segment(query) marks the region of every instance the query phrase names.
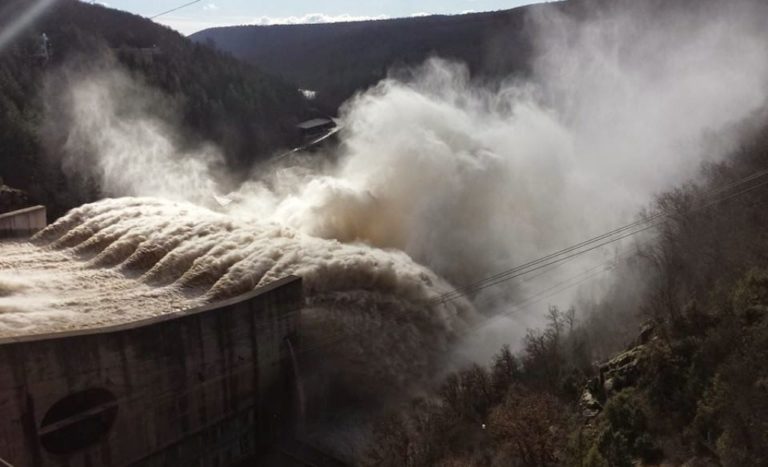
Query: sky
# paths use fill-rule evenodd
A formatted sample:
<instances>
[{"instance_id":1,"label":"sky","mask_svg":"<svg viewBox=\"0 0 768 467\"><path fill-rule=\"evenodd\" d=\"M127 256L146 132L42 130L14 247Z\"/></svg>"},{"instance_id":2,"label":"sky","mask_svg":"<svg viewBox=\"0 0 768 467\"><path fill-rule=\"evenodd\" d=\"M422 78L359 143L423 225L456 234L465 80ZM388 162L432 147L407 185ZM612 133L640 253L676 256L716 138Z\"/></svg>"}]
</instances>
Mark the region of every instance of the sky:
<instances>
[{"instance_id":1,"label":"sky","mask_svg":"<svg viewBox=\"0 0 768 467\"><path fill-rule=\"evenodd\" d=\"M279 2L263 0L203 0L175 12L160 17L155 20L187 35L210 27L246 24L275 24L308 23L415 16L427 14L454 14L508 9L536 2L532 0L378 0L363 2L359 0L327 0L320 2L313 0L284 0ZM98 3L144 16L153 16L192 1L193 0L98 0L92 3Z\"/></svg>"}]
</instances>

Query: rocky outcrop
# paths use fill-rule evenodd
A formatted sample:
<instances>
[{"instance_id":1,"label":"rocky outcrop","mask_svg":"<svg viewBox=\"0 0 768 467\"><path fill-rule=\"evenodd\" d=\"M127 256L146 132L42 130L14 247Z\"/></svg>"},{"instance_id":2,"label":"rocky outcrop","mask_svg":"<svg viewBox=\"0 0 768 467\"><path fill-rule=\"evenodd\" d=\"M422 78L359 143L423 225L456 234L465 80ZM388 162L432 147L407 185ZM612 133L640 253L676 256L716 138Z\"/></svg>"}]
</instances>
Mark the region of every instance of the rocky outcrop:
<instances>
[{"instance_id":1,"label":"rocky outcrop","mask_svg":"<svg viewBox=\"0 0 768 467\"><path fill-rule=\"evenodd\" d=\"M592 388L588 387L583 390L583 391L579 401L580 414L586 419L590 419L598 415L602 411L603 407L599 400L594 396Z\"/></svg>"},{"instance_id":2,"label":"rocky outcrop","mask_svg":"<svg viewBox=\"0 0 768 467\"><path fill-rule=\"evenodd\" d=\"M600 366L600 386L602 390L601 398L602 400L620 391L625 388L632 386L637 382L640 374L640 366L646 349L646 345L640 345L627 350Z\"/></svg>"},{"instance_id":3,"label":"rocky outcrop","mask_svg":"<svg viewBox=\"0 0 768 467\"><path fill-rule=\"evenodd\" d=\"M653 338L654 331L653 326L646 324L641 330L640 334L631 347L606 362L599 365L599 375L590 380L582 392L579 403L581 413L587 420L596 416L602 411L603 404L608 398L626 388L633 386L637 383L641 373L642 364L646 355L647 345Z\"/></svg>"}]
</instances>

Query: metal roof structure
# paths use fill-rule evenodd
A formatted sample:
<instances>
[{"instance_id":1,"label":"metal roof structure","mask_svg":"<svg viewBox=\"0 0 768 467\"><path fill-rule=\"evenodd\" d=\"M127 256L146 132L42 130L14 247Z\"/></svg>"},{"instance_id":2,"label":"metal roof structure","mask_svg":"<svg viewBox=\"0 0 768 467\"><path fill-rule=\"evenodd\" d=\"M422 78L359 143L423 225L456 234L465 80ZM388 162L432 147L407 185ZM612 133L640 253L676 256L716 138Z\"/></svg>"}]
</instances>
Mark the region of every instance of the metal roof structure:
<instances>
[{"instance_id":1,"label":"metal roof structure","mask_svg":"<svg viewBox=\"0 0 768 467\"><path fill-rule=\"evenodd\" d=\"M310 130L319 128L331 125L336 126L333 120L326 118L316 118L298 124L297 127L303 130Z\"/></svg>"}]
</instances>

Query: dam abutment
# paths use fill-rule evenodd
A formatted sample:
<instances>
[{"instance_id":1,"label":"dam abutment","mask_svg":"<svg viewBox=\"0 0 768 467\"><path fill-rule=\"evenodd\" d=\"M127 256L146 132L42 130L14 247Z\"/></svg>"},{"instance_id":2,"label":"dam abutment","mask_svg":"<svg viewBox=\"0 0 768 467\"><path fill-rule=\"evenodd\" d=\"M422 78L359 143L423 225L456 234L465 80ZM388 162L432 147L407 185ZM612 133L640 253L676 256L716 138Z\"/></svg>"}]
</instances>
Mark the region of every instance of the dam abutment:
<instances>
[{"instance_id":1,"label":"dam abutment","mask_svg":"<svg viewBox=\"0 0 768 467\"><path fill-rule=\"evenodd\" d=\"M43 229L47 226L46 209L44 206L35 206L27 208L0 214L0 238L23 238L31 236Z\"/></svg>"},{"instance_id":2,"label":"dam abutment","mask_svg":"<svg viewBox=\"0 0 768 467\"><path fill-rule=\"evenodd\" d=\"M291 359L284 340L296 332L299 311L303 304L302 283L299 277L288 277L230 300L187 311L162 315L146 320L104 328L0 339L0 457L15 466L103 466L230 465L256 456L292 425L293 397Z\"/></svg>"}]
</instances>

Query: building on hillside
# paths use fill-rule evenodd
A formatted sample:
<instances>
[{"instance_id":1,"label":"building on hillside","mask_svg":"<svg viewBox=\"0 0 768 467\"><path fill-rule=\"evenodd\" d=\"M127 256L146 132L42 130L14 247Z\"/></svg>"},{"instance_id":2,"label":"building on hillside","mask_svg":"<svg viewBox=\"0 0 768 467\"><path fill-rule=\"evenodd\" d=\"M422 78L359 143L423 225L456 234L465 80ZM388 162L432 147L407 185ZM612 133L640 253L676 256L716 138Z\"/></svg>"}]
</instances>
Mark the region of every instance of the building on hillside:
<instances>
[{"instance_id":1,"label":"building on hillside","mask_svg":"<svg viewBox=\"0 0 768 467\"><path fill-rule=\"evenodd\" d=\"M297 127L305 140L315 139L324 135L336 128L336 123L331 118L315 118L298 124Z\"/></svg>"},{"instance_id":2,"label":"building on hillside","mask_svg":"<svg viewBox=\"0 0 768 467\"><path fill-rule=\"evenodd\" d=\"M3 213L0 210L0 239L15 238L23 238L32 236L47 226L47 215L45 206L34 206Z\"/></svg>"},{"instance_id":3,"label":"building on hillside","mask_svg":"<svg viewBox=\"0 0 768 467\"><path fill-rule=\"evenodd\" d=\"M15 189L3 184L2 178L0 178L0 214L22 209L30 206L30 202L28 194L22 190Z\"/></svg>"}]
</instances>

